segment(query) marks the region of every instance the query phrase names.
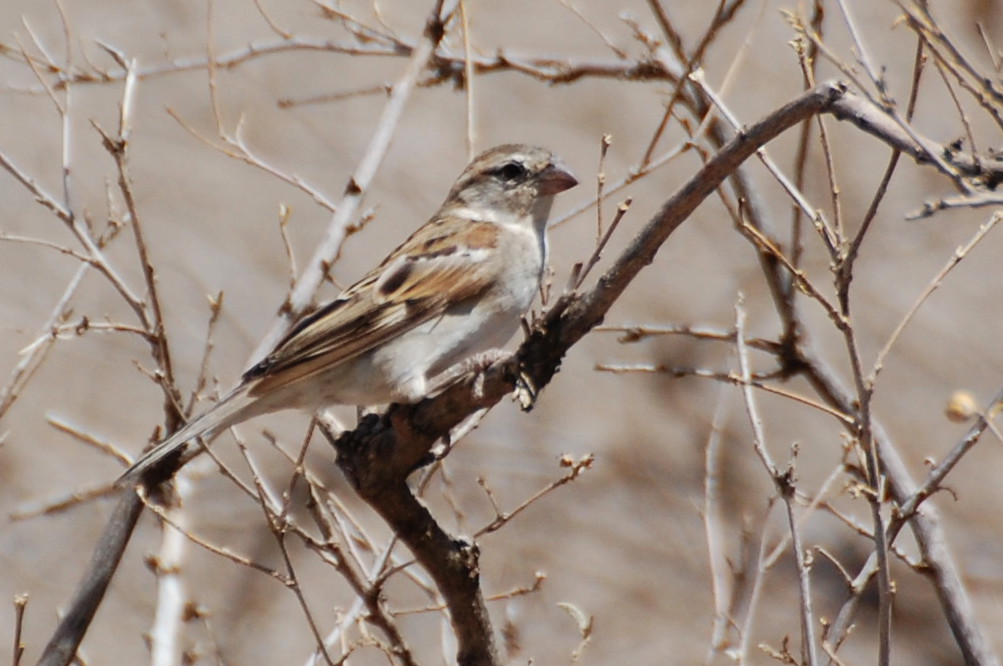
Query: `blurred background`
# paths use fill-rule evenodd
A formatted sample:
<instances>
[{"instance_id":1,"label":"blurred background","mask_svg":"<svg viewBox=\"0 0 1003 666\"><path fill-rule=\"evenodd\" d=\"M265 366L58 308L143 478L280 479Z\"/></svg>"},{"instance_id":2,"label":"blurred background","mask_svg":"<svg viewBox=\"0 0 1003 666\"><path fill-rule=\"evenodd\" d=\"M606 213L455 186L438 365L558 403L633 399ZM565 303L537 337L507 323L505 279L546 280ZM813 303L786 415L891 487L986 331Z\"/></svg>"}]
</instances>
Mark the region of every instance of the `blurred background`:
<instances>
[{"instance_id":1,"label":"blurred background","mask_svg":"<svg viewBox=\"0 0 1003 666\"><path fill-rule=\"evenodd\" d=\"M180 384L190 392L199 373L209 316L208 295L224 294L208 369L223 391L236 382L287 293L291 272L307 261L332 214L302 190L217 148L219 131L240 136L258 160L337 201L368 145L387 99L383 88L400 77L406 57L349 55L306 44L353 37L312 2L36 2L8 0L0 5L0 151L50 195L63 202L62 154L69 153L69 203L97 229L123 215L114 167L93 125L116 132L123 82L95 80L70 86L66 127L22 54L47 58L81 72L121 72L102 44L140 64L128 166L162 299ZM641 363L724 371L736 368L732 345L670 336L622 346L613 332L594 332L574 348L529 415L504 401L453 451L426 499L443 524L470 535L495 517L479 478L509 510L561 475L559 456L595 454L592 470L537 502L500 531L480 539L485 594L505 594L547 576L539 591L489 603L497 629L506 629L512 663L567 663L580 641L577 625L557 604L568 602L594 618L594 632L580 663L695 663L709 654L715 610L703 511L706 447L716 414L721 427L724 553L735 569L786 534L770 480L756 456L739 390L703 378L597 372L597 363ZM84 569L113 501L101 498L44 517L8 518L82 489L110 483L122 465L52 426L58 420L136 455L163 422L162 393L144 372L153 367L148 347L137 335L97 330L64 334L0 420L0 627L13 627L12 596L30 594L23 637L26 664L35 660ZM619 182L638 163L663 116L671 84L595 75L556 85L510 69L476 76L467 90L446 84L416 89L364 206L372 219L347 241L330 274L339 286L351 284L434 211L473 151L506 142L540 143L563 157L582 185L557 199L554 219L594 201L601 136L613 136L605 167L608 183ZM1003 376L1002 237L994 230L948 277L904 330L877 382L874 411L919 479L968 428L943 416L950 393L965 388L983 405L999 390ZM609 314L606 325L734 327L736 302L742 294L751 336L776 337L779 326L756 256L714 197L678 230ZM864 246L853 282L851 315L868 365L931 279L992 214L989 210L955 210L910 223L905 215L954 190L946 178L911 163L900 166ZM637 32L665 42L649 4L638 0L511 0L466 3L470 45L479 54L618 66L647 57ZM295 597L261 573L192 546L185 562L189 596L206 614L188 638L205 663L304 663L314 643ZM1002 444L987 436L947 478L951 491L933 498L980 624L1003 653ZM703 63L706 79L743 123L752 123L804 89L786 11L808 11L793 2L748 1L716 37ZM0 244L0 378L8 378L39 336L80 262L49 247L4 239ZM156 601L155 578L143 561L159 547L159 525L146 515L82 649L88 663L141 663ZM778 396L760 395L769 449L784 464L797 444L798 489L814 497L842 461L846 437L832 418ZM281 563L258 506L219 475L203 477L185 508L194 533L272 566ZM954 664L961 660L931 586L897 560L893 663ZM907 100L917 39L900 21L896 2L846 2L873 63L884 69L893 98ZM891 151L871 137L828 118L845 224L857 229ZM1003 39L1001 6L990 1L931 2L942 26L989 75ZM634 199L600 270L701 162L691 150L612 197L603 208L607 222L623 197ZM794 564L787 554L766 574L750 643L779 647L799 634ZM71 233L7 172L0 175L0 233L77 248ZM339 2L338 8L362 23L410 43L419 38L432 2ZM595 207L552 229L551 238L554 293L595 246ZM823 547L855 574L869 553L869 543L829 514L815 511L802 525L806 548ZM945 144L966 135L951 96L931 69L919 96L915 127ZM301 548L295 562L317 616L329 623L353 601L334 572ZM136 323L110 284L91 270L71 300L69 321ZM252 421L241 432L269 472L286 479L289 467L269 447L263 429L295 448L305 432L306 415L284 414ZM821 309L806 301L802 309L811 343L849 385L844 345ZM342 482L327 445L317 441L307 459L381 543L388 534ZM452 653L435 614L403 616L400 624L426 664ZM833 564L818 556L812 575L817 616L832 620L845 598L845 584ZM874 597L867 597L840 657L848 664L875 662ZM693 50L712 19L714 3L664 3L674 26ZM758 162L745 167L776 229L789 229L792 205ZM126 283L143 290L134 244L126 229L106 252ZM818 144L809 155L807 195L818 209L831 206ZM822 36L834 53L855 66L846 24L832 7ZM831 293L829 258L808 229L803 265ZM867 524L868 508L839 477L824 496ZM422 608L429 601L397 579L386 591L393 609ZM788 132L766 149L785 171L792 171L797 132ZM971 114L980 149L1000 148L998 130ZM654 154L665 154L689 138L673 120ZM214 98L204 61L210 50L217 59L245 54L215 73ZM442 48L463 55L462 31L453 23ZM279 224L282 205L290 208L286 232L296 268L291 269ZM271 52L250 49L283 41L259 10L293 39ZM223 458L239 461L233 441L219 440ZM907 529L897 545L916 555ZM818 79L841 75L822 62ZM317 299L331 298L339 288L327 283ZM357 663L385 663L363 650ZM772 661L754 647L749 663ZM796 380L785 388L810 392Z\"/></svg>"}]
</instances>

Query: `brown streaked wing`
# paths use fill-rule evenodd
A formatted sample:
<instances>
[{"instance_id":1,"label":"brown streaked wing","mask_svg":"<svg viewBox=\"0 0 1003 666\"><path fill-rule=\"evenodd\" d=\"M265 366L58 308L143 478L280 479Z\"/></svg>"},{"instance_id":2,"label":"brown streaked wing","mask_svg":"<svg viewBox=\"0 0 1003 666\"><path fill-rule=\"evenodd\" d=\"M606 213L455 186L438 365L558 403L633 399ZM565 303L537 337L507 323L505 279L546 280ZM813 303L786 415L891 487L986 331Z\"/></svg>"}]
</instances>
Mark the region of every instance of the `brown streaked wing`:
<instances>
[{"instance_id":1,"label":"brown streaked wing","mask_svg":"<svg viewBox=\"0 0 1003 666\"><path fill-rule=\"evenodd\" d=\"M459 302L476 295L496 277L489 274L487 254L498 246L499 226L494 223L463 220L462 246L457 243L457 218L446 218L433 225L428 225L417 232L377 269L373 295L376 301L411 302L446 296L448 304Z\"/></svg>"},{"instance_id":2,"label":"brown streaked wing","mask_svg":"<svg viewBox=\"0 0 1003 666\"><path fill-rule=\"evenodd\" d=\"M452 243L444 230L456 227L449 223L422 227L382 264L337 298L298 322L268 356L244 375L244 381L258 381L250 390L250 395L259 395L278 386L285 385L360 355L421 324L444 313L448 307L478 296L493 283L497 276L486 268L484 252L496 245L498 229L493 223L465 222L475 227L466 229L463 249Z\"/></svg>"}]
</instances>

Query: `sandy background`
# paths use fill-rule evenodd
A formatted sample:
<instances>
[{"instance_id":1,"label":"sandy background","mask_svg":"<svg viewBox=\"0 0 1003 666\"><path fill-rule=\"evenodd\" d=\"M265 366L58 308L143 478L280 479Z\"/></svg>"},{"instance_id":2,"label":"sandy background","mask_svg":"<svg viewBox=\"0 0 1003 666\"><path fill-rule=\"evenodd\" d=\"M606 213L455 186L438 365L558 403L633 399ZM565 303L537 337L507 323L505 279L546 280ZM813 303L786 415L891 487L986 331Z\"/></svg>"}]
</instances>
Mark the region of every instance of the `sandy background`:
<instances>
[{"instance_id":1,"label":"sandy background","mask_svg":"<svg viewBox=\"0 0 1003 666\"><path fill-rule=\"evenodd\" d=\"M595 633L582 664L695 663L707 653L714 614L702 515L704 449L715 410L724 402L727 553L738 563L742 531L774 541L783 533L779 512L769 510L770 482L755 458L739 394L706 380L596 373L597 362L648 362L726 370L735 362L728 345L669 338L623 347L608 333L594 333L572 350L561 372L529 416L503 402L448 459L449 492L463 511L455 515L438 490L428 500L450 528L468 534L492 519L491 508L475 479L483 475L504 506L512 507L559 475L558 455L597 455L593 471L538 503L502 531L481 540L487 594L530 585L537 570L548 575L541 592L490 605L497 625L509 618L519 630L518 663L566 663L579 640L574 624L555 604L569 601L595 617ZM198 371L208 314L206 294L226 294L210 368L225 389L237 378L288 288L289 270L277 227L279 206L292 207L288 236L301 266L330 216L304 193L197 140L167 113L169 109L200 133L216 136L205 69L196 69L145 78L139 84L131 151L131 175L162 292L179 377L189 389ZM0 426L0 646L11 640L13 594L29 593L25 663L33 663L86 563L112 502L94 501L56 515L15 522L5 516L29 504L113 480L121 467L45 423L57 418L136 453L162 420L160 392L135 366L151 367L146 346L133 336L92 332L61 341ZM926 456L941 457L966 429L942 416L948 394L963 387L985 401L998 390L1003 372L1002 238L997 229L971 254L924 306L895 349L877 387L876 412L920 477ZM280 110L276 100L348 91L396 80L406 61L295 50L252 59L218 74L218 102L228 132L241 120L245 139L259 156L337 200L367 144L386 99L380 94ZM501 73L474 80L476 149L511 140L545 145L563 157L583 184L557 201L557 217L593 197L599 137L614 136L606 170L614 182L640 157L662 113L666 84L589 79L553 88L520 73ZM752 249L735 233L716 199L705 202L615 307L606 322L732 326L737 294L744 293L753 335L774 335L777 324ZM960 211L913 223L903 220L925 200L951 193L949 182L907 164L898 173L861 258L854 287L854 317L864 358L869 362L922 289L991 212ZM332 274L348 285L431 213L467 160L465 95L447 86L417 90L366 203L375 215L365 231L349 240ZM262 575L193 548L188 565L191 597L208 612L208 624L191 630L202 654L218 650L221 664L303 663L313 644L293 596ZM982 626L1003 653L1002 444L986 438L949 478L956 498L943 493L935 500ZM80 1L66 4L74 66L115 69L98 40L149 66L205 55L207 32L205 3ZM736 58L724 96L743 122L751 122L798 92L802 83L779 2L755 2L723 33L706 63L707 81L720 89ZM472 38L480 51L611 61L616 58L592 28L558 2L470 3ZM0 241L0 380L10 373L43 324L78 265L73 258L36 246ZM142 562L159 544L156 520L145 518L83 648L89 664L142 663L154 605L154 579ZM51 193L60 193L61 128L49 98L22 92L38 82L16 56L0 58L0 149ZM74 87L71 98L72 206L102 226L108 215L106 191L116 175L90 122L114 130L121 85L96 83ZM800 488L814 493L841 457L842 435L828 418L764 395L769 446L781 462L798 442ZM280 563L258 508L218 476L204 478L190 507L197 532L273 566ZM898 565L894 663L953 664L960 660L931 588L921 577ZM886 66L897 99L906 99L915 43L890 2L850 2L874 60ZM858 225L887 159L887 148L831 121L847 225ZM0 5L0 41L36 52L28 29L59 62L67 46L56 4L9 0ZM5 172L0 175L0 231L74 246L69 233ZM753 641L776 645L798 631L792 562L787 557L770 573ZM276 38L250 1L214 2L215 52L222 54ZM620 15L629 14L653 35L658 27L643 1L579 0L580 11L631 58L643 52ZM635 201L609 256L699 164L692 152L628 190ZM949 31L981 62L987 62L974 25L979 20L1003 44L1003 16L993 2L933 2ZM551 233L556 286L591 251L595 214L587 212ZM932 79L921 97L917 124L936 141L952 141L963 132L944 87ZM807 545L822 545L855 570L867 555L866 542L820 514L803 527ZM131 315L107 284L91 274L73 301L74 316L132 322ZM308 2L267 4L276 21L296 36L346 38ZM307 553L296 554L320 618L350 603L336 577ZM285 471L260 434L263 428L296 443L307 417L293 414L258 420L243 431L279 479ZM381 18L404 39L418 35L429 2L381 1ZM818 615L832 618L844 596L833 566L819 562L813 573ZM814 344L849 378L839 340L818 308L805 307ZM848 664L874 663L873 612L865 608L842 656ZM411 642L435 664L441 624L428 615L401 620ZM713 3L672 3L671 14L692 46L710 18ZM763 200L780 230L787 226L791 207L759 165L749 164ZM142 285L130 240L124 235L108 252L132 286ZM339 488L328 450L318 443L311 449L311 464ZM821 162L814 151L810 194L818 207L827 205ZM827 260L812 238L804 265L824 283ZM387 591L404 608L427 603L406 584ZM793 133L768 149L786 170L795 145ZM848 58L846 30L831 17L833 47ZM344 8L375 25L371 5L346 2ZM842 496L846 510L866 517L865 503ZM976 122L984 144L999 146L998 134ZM673 125L662 145L666 150L683 138ZM359 512L378 536L383 528L360 507ZM370 653L357 663L382 663ZM448 46L462 48L454 30Z\"/></svg>"}]
</instances>

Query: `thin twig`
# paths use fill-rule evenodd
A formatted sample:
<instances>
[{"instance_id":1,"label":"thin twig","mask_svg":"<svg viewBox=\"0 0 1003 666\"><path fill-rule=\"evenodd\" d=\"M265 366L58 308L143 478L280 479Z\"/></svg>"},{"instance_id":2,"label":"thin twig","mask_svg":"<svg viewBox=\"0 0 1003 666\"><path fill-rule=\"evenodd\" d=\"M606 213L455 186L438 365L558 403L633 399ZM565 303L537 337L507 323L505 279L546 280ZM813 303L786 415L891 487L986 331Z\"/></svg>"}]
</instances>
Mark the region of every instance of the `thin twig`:
<instances>
[{"instance_id":1,"label":"thin twig","mask_svg":"<svg viewBox=\"0 0 1003 666\"><path fill-rule=\"evenodd\" d=\"M730 565L724 547L724 517L722 473L722 437L725 426L728 392L722 387L717 400L705 448L703 515L704 530L707 546L714 607L714 618L709 650L704 662L708 663L726 647L726 634L731 622L730 614L736 598Z\"/></svg>"},{"instance_id":2,"label":"thin twig","mask_svg":"<svg viewBox=\"0 0 1003 666\"><path fill-rule=\"evenodd\" d=\"M145 496L143 500L147 509L151 510L160 520L169 525L191 542L209 552L238 564L258 571L277 581L284 586L289 586L290 582L287 576L271 567L259 563L224 546L219 546L208 541L189 530L185 530L182 525L176 523L171 514L162 506L150 501ZM131 495L138 496L135 492Z\"/></svg>"},{"instance_id":3,"label":"thin twig","mask_svg":"<svg viewBox=\"0 0 1003 666\"><path fill-rule=\"evenodd\" d=\"M940 271L934 276L900 320L876 356L872 369L866 380L869 385L873 387L879 374L884 367L887 358L906 327L933 292L937 290L947 276L997 224L1003 217L1003 212L996 212L986 222L981 225L973 236L965 245L958 248Z\"/></svg>"},{"instance_id":4,"label":"thin twig","mask_svg":"<svg viewBox=\"0 0 1003 666\"><path fill-rule=\"evenodd\" d=\"M767 449L762 421L755 399L755 395L747 383L750 373L747 349L743 343L745 324L745 312L741 296L736 305L736 347L741 375L746 382L742 392L753 435L753 446L767 471L779 495L785 504L795 563L798 571L800 602L802 657L805 664L813 666L817 663L816 648L815 623L812 606L809 568L794 513L794 478L793 467L781 472L775 465Z\"/></svg>"},{"instance_id":5,"label":"thin twig","mask_svg":"<svg viewBox=\"0 0 1003 666\"><path fill-rule=\"evenodd\" d=\"M481 484L490 499L496 515L494 519L474 533L475 538L498 530L540 499L558 488L576 480L586 471L591 468L594 458L593 454L587 454L576 461L567 455L561 457L560 464L567 469L566 473L518 504L514 509L506 512L501 510L483 481Z\"/></svg>"},{"instance_id":6,"label":"thin twig","mask_svg":"<svg viewBox=\"0 0 1003 666\"><path fill-rule=\"evenodd\" d=\"M461 28L463 43L464 65L464 94L466 109L466 143L468 160L472 160L475 156L476 136L474 93L474 81L475 73L473 61L473 50L470 37L470 24L468 14L468 3L463 0L460 0L458 7L461 21Z\"/></svg>"},{"instance_id":7,"label":"thin twig","mask_svg":"<svg viewBox=\"0 0 1003 666\"><path fill-rule=\"evenodd\" d=\"M14 631L12 645L12 666L19 666L25 649L22 639L22 635L24 615L28 601L28 594L17 594L14 598L14 606L15 616Z\"/></svg>"},{"instance_id":8,"label":"thin twig","mask_svg":"<svg viewBox=\"0 0 1003 666\"><path fill-rule=\"evenodd\" d=\"M78 267L51 311L49 316L40 328L45 332L21 354L21 358L11 372L9 381L0 391L0 420L4 416L19 397L23 389L41 366L58 337L55 329L68 313L69 304L92 265L84 262Z\"/></svg>"},{"instance_id":9,"label":"thin twig","mask_svg":"<svg viewBox=\"0 0 1003 666\"><path fill-rule=\"evenodd\" d=\"M190 500L194 487L190 479L181 474L175 482L171 505L163 509L164 522L159 549L156 556L151 559L156 577L155 613L149 633L150 666L172 666L181 662L183 651L183 633L185 622L186 608L189 604L185 575L185 563L187 559L191 514L186 508L186 502Z\"/></svg>"}]
</instances>

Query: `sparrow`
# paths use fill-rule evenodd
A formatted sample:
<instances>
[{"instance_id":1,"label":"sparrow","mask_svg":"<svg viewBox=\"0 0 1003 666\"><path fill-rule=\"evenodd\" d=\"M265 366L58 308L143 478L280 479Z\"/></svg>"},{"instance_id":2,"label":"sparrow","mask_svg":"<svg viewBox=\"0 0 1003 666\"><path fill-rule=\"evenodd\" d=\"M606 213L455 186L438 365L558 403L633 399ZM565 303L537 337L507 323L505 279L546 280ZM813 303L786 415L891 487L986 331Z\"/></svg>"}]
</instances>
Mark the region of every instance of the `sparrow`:
<instances>
[{"instance_id":1,"label":"sparrow","mask_svg":"<svg viewBox=\"0 0 1003 666\"><path fill-rule=\"evenodd\" d=\"M543 148L508 143L480 153L460 175L437 212L370 272L335 298L299 320L267 356L244 373L238 385L206 411L147 452L121 475L115 485L131 487L161 475L169 462L175 471L204 449L196 440L208 441L219 432L255 416L292 408L314 411L336 404L365 406L417 402L428 395L435 379L469 358L500 348L513 336L540 287L547 256L546 224L555 194L576 186L577 180L559 158Z\"/></svg>"}]
</instances>

